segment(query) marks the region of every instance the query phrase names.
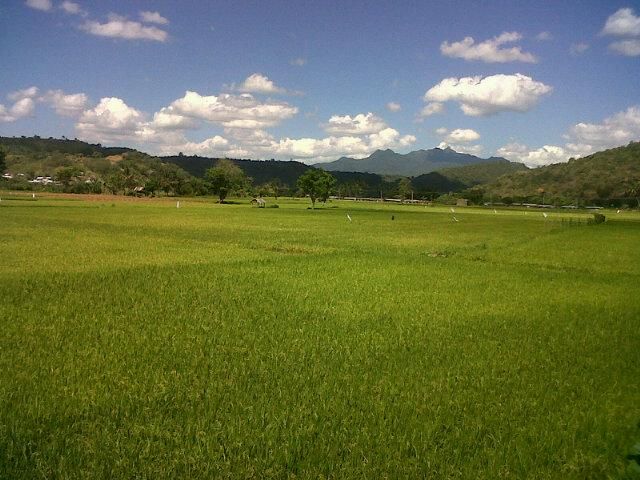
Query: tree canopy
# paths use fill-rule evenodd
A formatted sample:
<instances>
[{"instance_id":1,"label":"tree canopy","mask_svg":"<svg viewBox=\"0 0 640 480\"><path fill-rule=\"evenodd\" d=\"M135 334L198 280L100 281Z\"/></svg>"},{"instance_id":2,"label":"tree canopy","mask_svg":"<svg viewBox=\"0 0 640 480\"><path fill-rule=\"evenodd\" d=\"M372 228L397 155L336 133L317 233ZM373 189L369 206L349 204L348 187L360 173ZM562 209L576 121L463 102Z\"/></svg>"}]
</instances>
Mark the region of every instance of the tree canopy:
<instances>
[{"instance_id":1,"label":"tree canopy","mask_svg":"<svg viewBox=\"0 0 640 480\"><path fill-rule=\"evenodd\" d=\"M205 176L210 192L218 196L221 204L225 199L230 192L237 191L247 187L249 180L241 169L228 159L222 159L217 162L215 166L206 171Z\"/></svg>"},{"instance_id":2,"label":"tree canopy","mask_svg":"<svg viewBox=\"0 0 640 480\"><path fill-rule=\"evenodd\" d=\"M312 206L314 209L316 200L326 201L331 193L336 184L336 179L329 173L323 170L315 169L310 169L300 176L297 182L297 186L304 194L309 196L312 202Z\"/></svg>"}]
</instances>

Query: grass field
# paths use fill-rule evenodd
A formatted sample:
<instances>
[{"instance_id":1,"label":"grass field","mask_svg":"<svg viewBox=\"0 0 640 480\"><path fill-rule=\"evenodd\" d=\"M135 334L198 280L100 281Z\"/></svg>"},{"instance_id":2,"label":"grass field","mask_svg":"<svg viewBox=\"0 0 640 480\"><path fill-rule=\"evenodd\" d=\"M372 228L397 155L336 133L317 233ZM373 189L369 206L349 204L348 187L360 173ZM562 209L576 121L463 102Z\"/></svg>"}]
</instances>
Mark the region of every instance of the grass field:
<instances>
[{"instance_id":1,"label":"grass field","mask_svg":"<svg viewBox=\"0 0 640 480\"><path fill-rule=\"evenodd\" d=\"M0 214L0 478L532 478L635 478L627 456L640 437L640 214L607 212L606 224L569 226L561 217L585 221L587 214L525 212L459 208L454 215L446 208L337 202L311 212L304 200L280 200L278 209L257 209L245 204L216 206L211 200L160 201L1 197Z\"/></svg>"}]
</instances>

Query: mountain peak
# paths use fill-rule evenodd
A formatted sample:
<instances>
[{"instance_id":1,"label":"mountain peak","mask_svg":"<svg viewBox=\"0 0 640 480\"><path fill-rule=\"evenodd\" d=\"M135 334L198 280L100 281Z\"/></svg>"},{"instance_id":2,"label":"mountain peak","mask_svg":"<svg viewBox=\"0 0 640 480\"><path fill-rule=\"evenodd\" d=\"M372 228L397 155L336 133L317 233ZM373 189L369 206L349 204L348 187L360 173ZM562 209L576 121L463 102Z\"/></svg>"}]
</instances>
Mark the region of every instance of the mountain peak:
<instances>
[{"instance_id":1,"label":"mountain peak","mask_svg":"<svg viewBox=\"0 0 640 480\"><path fill-rule=\"evenodd\" d=\"M357 159L343 157L335 161L319 165L320 168L331 171L365 172L383 175L392 175L415 176L431 172L442 168L455 167L485 162L485 160L472 155L459 153L448 146L444 149L436 148L428 150L421 149L405 154L399 154L390 149L382 150L377 150L368 157Z\"/></svg>"}]
</instances>

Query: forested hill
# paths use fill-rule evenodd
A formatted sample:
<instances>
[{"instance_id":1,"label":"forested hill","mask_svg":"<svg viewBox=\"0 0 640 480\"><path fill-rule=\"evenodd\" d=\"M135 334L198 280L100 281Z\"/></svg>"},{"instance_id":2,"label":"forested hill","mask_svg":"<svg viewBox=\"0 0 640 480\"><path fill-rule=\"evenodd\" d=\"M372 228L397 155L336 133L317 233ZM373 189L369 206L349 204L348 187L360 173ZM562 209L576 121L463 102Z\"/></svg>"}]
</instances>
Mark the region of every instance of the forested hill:
<instances>
[{"instance_id":1,"label":"forested hill","mask_svg":"<svg viewBox=\"0 0 640 480\"><path fill-rule=\"evenodd\" d=\"M634 204L640 191L640 142L633 142L628 145L603 151L578 159L570 159L568 163L555 164L505 175L484 187L485 194L498 198L505 198L513 200L528 199L540 201L543 193L546 203L562 203L585 202L599 204Z\"/></svg>"},{"instance_id":2,"label":"forested hill","mask_svg":"<svg viewBox=\"0 0 640 480\"><path fill-rule=\"evenodd\" d=\"M75 139L68 139L64 137L62 139L48 138L42 138L38 136L28 137L0 137L0 145L7 153L17 155L24 155L47 154L55 152L62 154L81 155L89 156L93 155L104 156L117 155L134 151L133 149L124 147L104 147L100 144L92 144Z\"/></svg>"},{"instance_id":3,"label":"forested hill","mask_svg":"<svg viewBox=\"0 0 640 480\"><path fill-rule=\"evenodd\" d=\"M258 161L243 159L232 159L231 161L240 167L246 175L252 178L255 184L262 184L277 179L287 185L294 185L298 178L302 174L311 167L300 162L294 161L278 161L274 160ZM174 163L196 177L204 177L206 170L214 166L218 159L214 158L195 156L180 155L176 156L171 156L161 157L162 161Z\"/></svg>"},{"instance_id":4,"label":"forested hill","mask_svg":"<svg viewBox=\"0 0 640 480\"><path fill-rule=\"evenodd\" d=\"M443 169L414 177L411 181L412 186L419 195L429 192L457 192L482 184L494 181L502 175L516 171L527 170L527 167L523 164L511 162L502 158L495 158L489 161L457 167Z\"/></svg>"}]
</instances>

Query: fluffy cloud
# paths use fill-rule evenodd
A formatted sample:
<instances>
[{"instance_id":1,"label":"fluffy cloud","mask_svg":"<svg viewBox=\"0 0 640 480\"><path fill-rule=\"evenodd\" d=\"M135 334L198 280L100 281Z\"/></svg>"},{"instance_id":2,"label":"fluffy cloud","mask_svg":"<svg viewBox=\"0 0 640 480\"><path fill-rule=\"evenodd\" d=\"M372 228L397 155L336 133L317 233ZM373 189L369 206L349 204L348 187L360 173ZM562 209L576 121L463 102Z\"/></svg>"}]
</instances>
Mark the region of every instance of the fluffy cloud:
<instances>
[{"instance_id":1,"label":"fluffy cloud","mask_svg":"<svg viewBox=\"0 0 640 480\"><path fill-rule=\"evenodd\" d=\"M31 8L43 11L50 11L52 8L52 4L51 0L26 0L25 5Z\"/></svg>"},{"instance_id":2,"label":"fluffy cloud","mask_svg":"<svg viewBox=\"0 0 640 480\"><path fill-rule=\"evenodd\" d=\"M548 31L543 31L536 35L536 40L543 41L548 41L553 39L553 35Z\"/></svg>"},{"instance_id":3,"label":"fluffy cloud","mask_svg":"<svg viewBox=\"0 0 640 480\"><path fill-rule=\"evenodd\" d=\"M334 160L338 157L346 155L359 158L372 154L376 149L397 148L404 148L415 142L415 137L411 135L400 136L399 132L390 127L379 132L365 136L331 136L323 139L305 138L297 139L285 138L273 142L268 149L274 156L282 158L292 158L301 159L311 163L320 163Z\"/></svg>"},{"instance_id":4,"label":"fluffy cloud","mask_svg":"<svg viewBox=\"0 0 640 480\"><path fill-rule=\"evenodd\" d=\"M640 37L640 17L636 16L631 8L621 8L608 18L601 33L603 35L611 35L621 37ZM616 41L609 45L609 49L614 53L626 56L640 56L640 38L627 38L627 39Z\"/></svg>"},{"instance_id":5,"label":"fluffy cloud","mask_svg":"<svg viewBox=\"0 0 640 480\"><path fill-rule=\"evenodd\" d=\"M640 17L636 16L632 8L621 8L608 18L601 33L604 35L623 36L640 36Z\"/></svg>"},{"instance_id":6,"label":"fluffy cloud","mask_svg":"<svg viewBox=\"0 0 640 480\"><path fill-rule=\"evenodd\" d=\"M88 98L86 94L82 93L70 94L66 94L61 90L49 90L46 94L42 96L40 100L51 105L59 115L73 117L81 114L88 104Z\"/></svg>"},{"instance_id":7,"label":"fluffy cloud","mask_svg":"<svg viewBox=\"0 0 640 480\"><path fill-rule=\"evenodd\" d=\"M87 21L80 27L85 31L93 35L113 38L117 38L129 40L144 40L164 42L168 39L168 35L166 31L154 26L146 26L138 22L128 20L121 16L110 14L107 23L101 23L94 21Z\"/></svg>"},{"instance_id":8,"label":"fluffy cloud","mask_svg":"<svg viewBox=\"0 0 640 480\"><path fill-rule=\"evenodd\" d=\"M437 147L441 149L445 149L450 148L459 153L463 153L477 156L483 153L484 147L481 145L471 145L451 144L447 142L441 142Z\"/></svg>"},{"instance_id":9,"label":"fluffy cloud","mask_svg":"<svg viewBox=\"0 0 640 480\"><path fill-rule=\"evenodd\" d=\"M290 62L289 61L290 65L302 67L302 66L306 65L307 61L305 58L299 57L294 59L293 58Z\"/></svg>"},{"instance_id":10,"label":"fluffy cloud","mask_svg":"<svg viewBox=\"0 0 640 480\"><path fill-rule=\"evenodd\" d=\"M161 25L165 25L169 23L169 20L161 15L159 12L143 11L139 14L143 22L150 23L155 23Z\"/></svg>"},{"instance_id":11,"label":"fluffy cloud","mask_svg":"<svg viewBox=\"0 0 640 480\"><path fill-rule=\"evenodd\" d=\"M24 98L14 103L12 107L8 108L4 105L0 103L0 122L13 122L26 117L30 116L33 112L35 104L32 98Z\"/></svg>"},{"instance_id":12,"label":"fluffy cloud","mask_svg":"<svg viewBox=\"0 0 640 480\"><path fill-rule=\"evenodd\" d=\"M282 94L287 93L285 89L277 86L267 77L259 73L254 73L245 79L245 80L237 89L238 91L248 93L278 94Z\"/></svg>"},{"instance_id":13,"label":"fluffy cloud","mask_svg":"<svg viewBox=\"0 0 640 480\"><path fill-rule=\"evenodd\" d=\"M421 110L418 115L418 119L423 119L429 116L436 114L442 113L444 110L444 104L439 102L431 102L424 106Z\"/></svg>"},{"instance_id":14,"label":"fluffy cloud","mask_svg":"<svg viewBox=\"0 0 640 480\"><path fill-rule=\"evenodd\" d=\"M9 100L14 102L11 107L7 107L3 104L0 104L0 122L13 122L29 116L33 113L35 106L35 98L38 94L39 91L37 87L33 86L28 88L16 91L6 95Z\"/></svg>"},{"instance_id":15,"label":"fluffy cloud","mask_svg":"<svg viewBox=\"0 0 640 480\"><path fill-rule=\"evenodd\" d=\"M440 47L441 53L446 56L456 58L461 58L470 61L478 60L488 63L503 63L517 61L529 63L535 63L537 60L535 56L529 53L522 52L521 47L516 46L509 48L503 48L505 43L511 43L522 39L522 35L516 32L505 32L498 36L480 43L476 43L472 37L466 37L462 41L453 43L443 42Z\"/></svg>"},{"instance_id":16,"label":"fluffy cloud","mask_svg":"<svg viewBox=\"0 0 640 480\"><path fill-rule=\"evenodd\" d=\"M83 138L93 141L98 141L123 140L130 139L140 132L143 126L144 116L141 112L127 105L122 99L114 97L101 98L97 106L92 109L84 111L76 125L76 129Z\"/></svg>"},{"instance_id":17,"label":"fluffy cloud","mask_svg":"<svg viewBox=\"0 0 640 480\"><path fill-rule=\"evenodd\" d=\"M510 143L500 148L496 151L496 155L515 161L523 163L530 167L536 167L555 163L566 162L571 155L562 147L547 145L537 149L530 149L526 146L518 143Z\"/></svg>"},{"instance_id":18,"label":"fluffy cloud","mask_svg":"<svg viewBox=\"0 0 640 480\"><path fill-rule=\"evenodd\" d=\"M546 145L540 148L533 149L518 143L510 143L497 150L497 155L532 166L539 166L554 163L565 162L571 157L578 157L590 154L598 151L623 145L640 138L640 106L632 106L626 110L604 119L602 123L597 124L587 123L579 123L570 128L568 133L564 136L567 142L564 146Z\"/></svg>"},{"instance_id":19,"label":"fluffy cloud","mask_svg":"<svg viewBox=\"0 0 640 480\"><path fill-rule=\"evenodd\" d=\"M97 105L82 112L76 124L76 129L80 138L101 143L123 143L136 146L151 153L166 154L186 153L217 157L250 158L291 158L300 159L309 163L329 161L344 155L364 157L379 149L408 147L417 140L413 135L402 135L396 130L387 126L383 120L372 113L340 116L333 116L324 124L329 136L323 138L276 138L264 129L277 125L296 114L298 109L286 103L269 101L259 101L250 94L225 94L206 96L188 90L185 95L150 116L128 105L120 98L102 98ZM216 134L202 141L190 141L185 135L187 129L201 128L205 122L224 128L224 135ZM55 100L61 102L71 96L59 91L50 91L43 97L53 104Z\"/></svg>"},{"instance_id":20,"label":"fluffy cloud","mask_svg":"<svg viewBox=\"0 0 640 480\"><path fill-rule=\"evenodd\" d=\"M462 111L467 115L474 116L486 116L505 111L525 112L534 107L541 97L551 92L553 88L522 74L508 75L500 74L482 78L482 77L447 78L427 91L424 96L424 101L441 103L448 101L455 101L459 103Z\"/></svg>"},{"instance_id":21,"label":"fluffy cloud","mask_svg":"<svg viewBox=\"0 0 640 480\"><path fill-rule=\"evenodd\" d=\"M154 129L159 130L181 130L197 128L198 124L196 120L192 118L173 113L169 110L164 108L154 114L153 119L149 126Z\"/></svg>"},{"instance_id":22,"label":"fluffy cloud","mask_svg":"<svg viewBox=\"0 0 640 480\"><path fill-rule=\"evenodd\" d=\"M353 117L349 115L342 116L336 115L332 116L324 126L326 133L337 135L361 135L377 133L387 128L387 126L383 119L370 112L366 114L358 114Z\"/></svg>"},{"instance_id":23,"label":"fluffy cloud","mask_svg":"<svg viewBox=\"0 0 640 480\"><path fill-rule=\"evenodd\" d=\"M203 96L195 92L187 91L183 97L175 101L168 107L161 110L162 113L176 115L220 124L225 127L232 128L247 128L256 129L274 126L287 119L292 117L298 112L297 108L283 102L276 102L270 101L260 102L251 95L247 93L239 95L227 94L221 94L217 96Z\"/></svg>"},{"instance_id":24,"label":"fluffy cloud","mask_svg":"<svg viewBox=\"0 0 640 480\"><path fill-rule=\"evenodd\" d=\"M593 147L594 151L621 145L640 138L640 106L632 106L625 111L617 113L613 116L606 118L601 124L583 123L579 123L572 127L568 135L568 139L575 143L588 145Z\"/></svg>"},{"instance_id":25,"label":"fluffy cloud","mask_svg":"<svg viewBox=\"0 0 640 480\"><path fill-rule=\"evenodd\" d=\"M450 131L445 128L440 128L436 130L437 134L443 137L443 140L448 143L467 143L475 141L480 139L480 134L475 131L471 129L457 129Z\"/></svg>"},{"instance_id":26,"label":"fluffy cloud","mask_svg":"<svg viewBox=\"0 0 640 480\"><path fill-rule=\"evenodd\" d=\"M39 90L37 87L33 86L25 89L14 91L7 95L8 99L15 102L19 101L23 99L31 99L35 98L38 94Z\"/></svg>"},{"instance_id":27,"label":"fluffy cloud","mask_svg":"<svg viewBox=\"0 0 640 480\"><path fill-rule=\"evenodd\" d=\"M60 8L65 11L65 13L73 15L77 15L86 16L87 14L80 6L79 4L68 0L66 0L61 3Z\"/></svg>"},{"instance_id":28,"label":"fluffy cloud","mask_svg":"<svg viewBox=\"0 0 640 480\"><path fill-rule=\"evenodd\" d=\"M391 112L397 112L401 110L402 108L400 104L395 102L388 102L386 105L387 110Z\"/></svg>"},{"instance_id":29,"label":"fluffy cloud","mask_svg":"<svg viewBox=\"0 0 640 480\"><path fill-rule=\"evenodd\" d=\"M457 152L477 155L481 154L484 148L482 145L470 145L468 144L480 139L480 134L471 129L455 129L451 131L443 127L436 129L436 134L442 137L443 141L437 147L442 149L451 148Z\"/></svg>"},{"instance_id":30,"label":"fluffy cloud","mask_svg":"<svg viewBox=\"0 0 640 480\"><path fill-rule=\"evenodd\" d=\"M200 142L186 142L160 145L159 150L164 154L174 154L179 151L188 154L195 154L204 156L242 158L290 158L312 163L331 161L341 156L365 157L380 148L402 148L410 145L415 141L415 137L409 135L401 136L396 130L389 128L375 134L363 136L332 136L320 139L314 138L285 138L277 139L267 132L262 130L232 129L225 129L225 137L217 135Z\"/></svg>"},{"instance_id":31,"label":"fluffy cloud","mask_svg":"<svg viewBox=\"0 0 640 480\"><path fill-rule=\"evenodd\" d=\"M615 53L626 56L640 56L640 39L628 39L611 43L608 48Z\"/></svg>"}]
</instances>

